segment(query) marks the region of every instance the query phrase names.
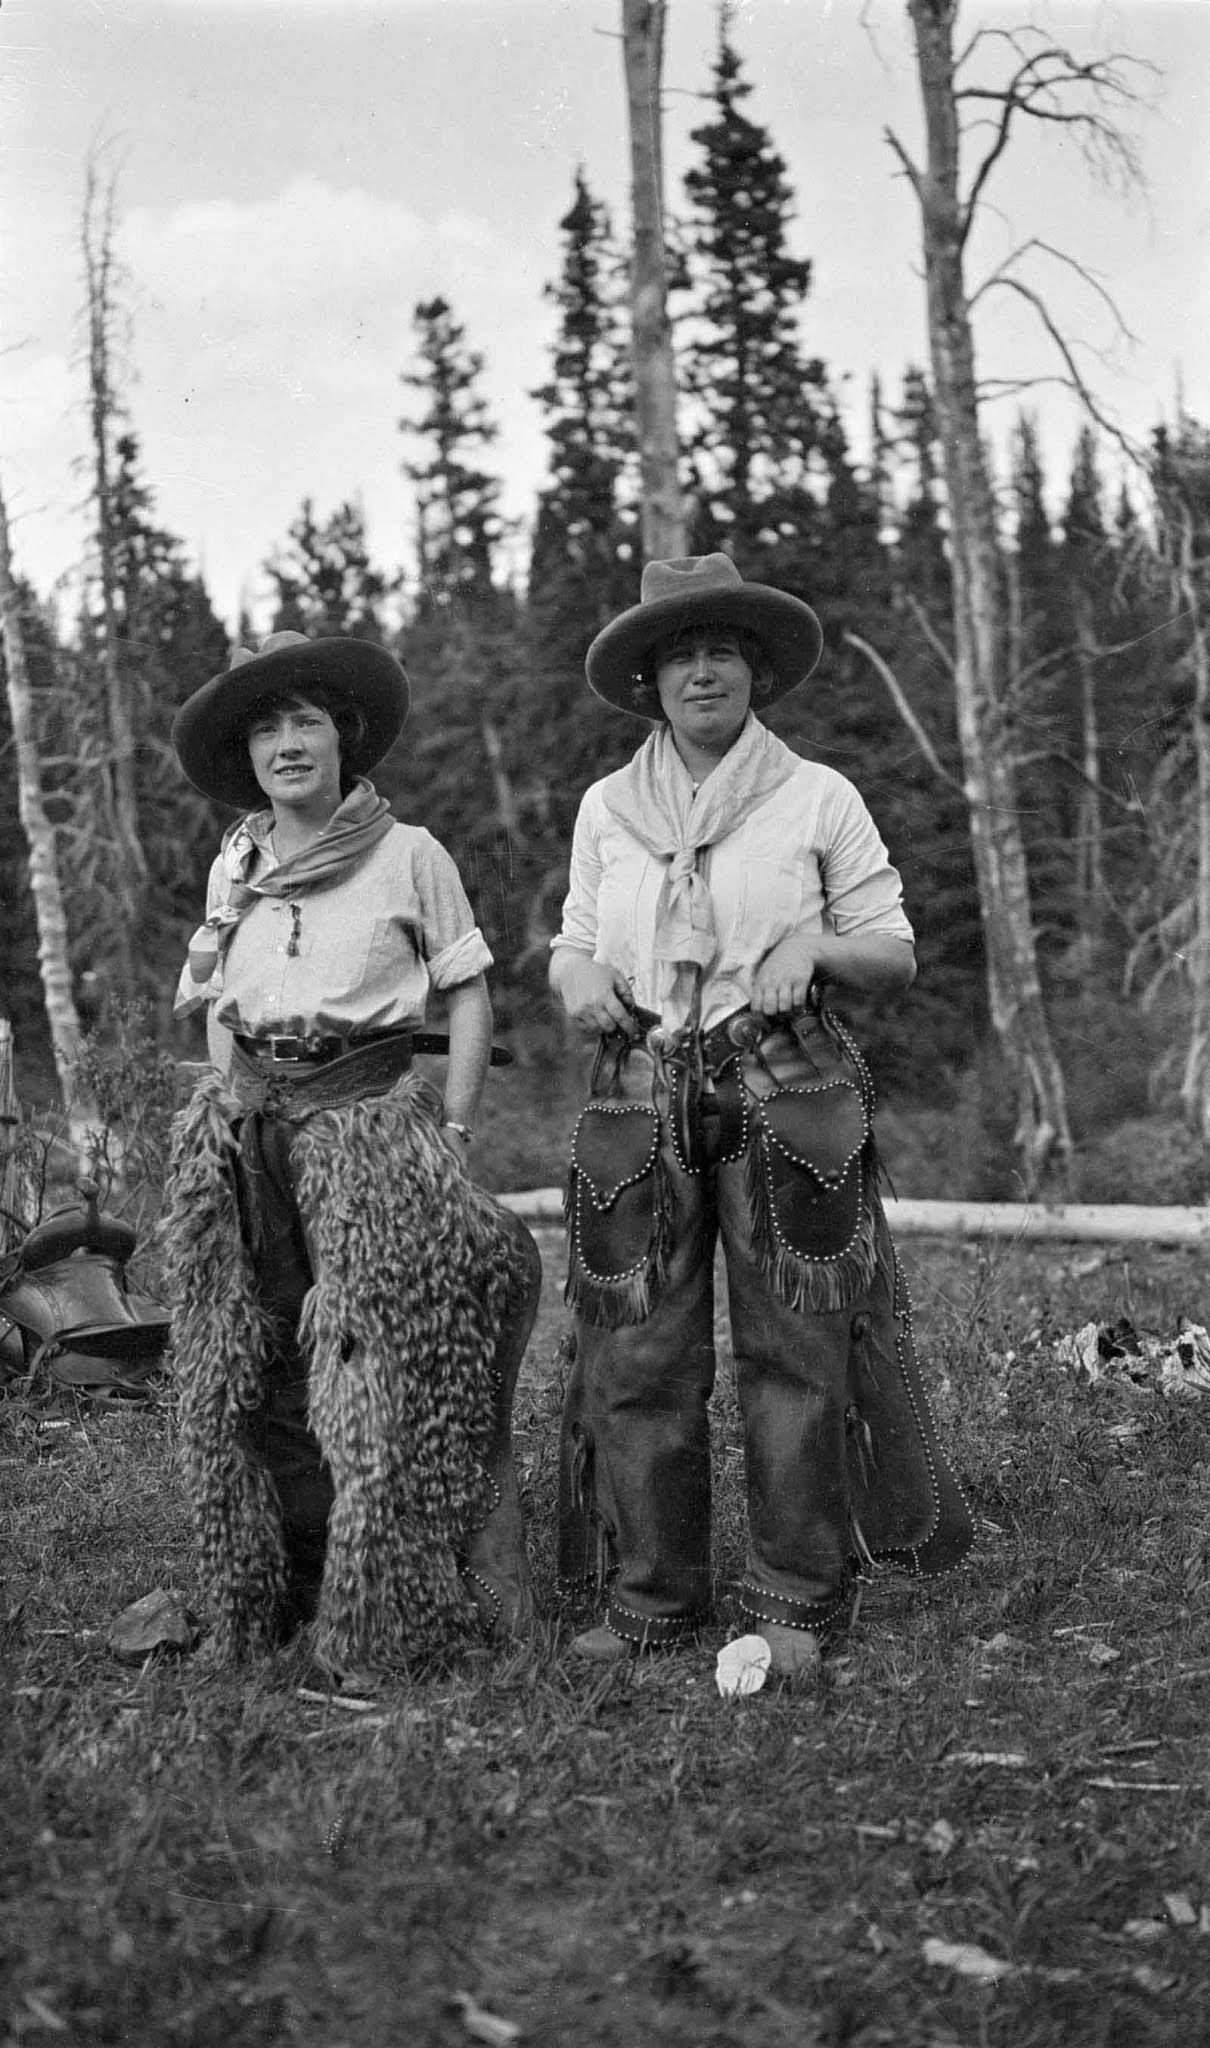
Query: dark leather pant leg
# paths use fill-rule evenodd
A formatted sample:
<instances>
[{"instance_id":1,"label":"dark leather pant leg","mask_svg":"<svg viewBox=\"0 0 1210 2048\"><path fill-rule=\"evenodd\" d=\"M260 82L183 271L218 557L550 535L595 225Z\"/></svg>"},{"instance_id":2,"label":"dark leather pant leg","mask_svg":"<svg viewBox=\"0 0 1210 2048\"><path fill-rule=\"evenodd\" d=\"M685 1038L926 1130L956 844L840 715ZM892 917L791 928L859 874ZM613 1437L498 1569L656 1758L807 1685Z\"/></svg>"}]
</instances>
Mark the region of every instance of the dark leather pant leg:
<instances>
[{"instance_id":1,"label":"dark leather pant leg","mask_svg":"<svg viewBox=\"0 0 1210 2048\"><path fill-rule=\"evenodd\" d=\"M542 1278L541 1258L531 1233L520 1219L501 1208L500 1221L513 1253L514 1281L494 1362L495 1395L492 1434L486 1457L487 1507L468 1537L465 1564L467 1584L486 1632L502 1635L521 1635L533 1619L533 1596L512 1444L512 1411L519 1370L538 1309Z\"/></svg>"},{"instance_id":2,"label":"dark leather pant leg","mask_svg":"<svg viewBox=\"0 0 1210 2048\"><path fill-rule=\"evenodd\" d=\"M308 1384L305 1379L271 1386L265 1403L249 1423L251 1446L269 1470L278 1496L289 1577L287 1588L288 1623L300 1624L315 1618L323 1575L327 1525L333 1498L332 1482L307 1418Z\"/></svg>"},{"instance_id":3,"label":"dark leather pant leg","mask_svg":"<svg viewBox=\"0 0 1210 2048\"><path fill-rule=\"evenodd\" d=\"M576 1356L565 1406L563 1440L564 1531L576 1520L570 1495L582 1489L616 1566L606 1610L609 1625L628 1640L657 1644L690 1634L710 1602L710 1480L708 1402L714 1379L712 1272L715 1226L702 1181L683 1173L666 1147L665 1165L670 1206L668 1267L651 1314L644 1321L612 1330L576 1317ZM566 1540L561 1563L570 1563Z\"/></svg>"},{"instance_id":4,"label":"dark leather pant leg","mask_svg":"<svg viewBox=\"0 0 1210 2048\"><path fill-rule=\"evenodd\" d=\"M261 1302L273 1322L274 1344L267 1367L267 1399L248 1423L251 1446L270 1471L279 1500L289 1574L290 1620L303 1623L315 1615L323 1573L327 1524L334 1495L331 1479L307 1416L307 1373L297 1342L298 1320L304 1298L312 1283L312 1269L292 1184L289 1126L256 1112L244 1118L235 1165L236 1192L242 1227L256 1275Z\"/></svg>"},{"instance_id":5,"label":"dark leather pant leg","mask_svg":"<svg viewBox=\"0 0 1210 2048\"><path fill-rule=\"evenodd\" d=\"M848 1369L852 1308L817 1314L797 1311L780 1301L754 1255L741 1161L718 1168L718 1194L739 1402L743 1421L748 1510L748 1560L739 1598L749 1619L821 1629L847 1609L850 1583L846 1419Z\"/></svg>"}]
</instances>

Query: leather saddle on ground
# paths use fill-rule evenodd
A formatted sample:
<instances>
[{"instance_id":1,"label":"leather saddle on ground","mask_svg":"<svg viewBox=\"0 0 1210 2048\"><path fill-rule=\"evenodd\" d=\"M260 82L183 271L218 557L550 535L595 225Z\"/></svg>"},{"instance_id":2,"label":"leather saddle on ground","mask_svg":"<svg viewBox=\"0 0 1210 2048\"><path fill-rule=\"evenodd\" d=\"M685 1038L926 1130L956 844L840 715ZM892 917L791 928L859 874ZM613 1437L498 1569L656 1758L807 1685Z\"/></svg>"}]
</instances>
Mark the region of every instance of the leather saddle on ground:
<instances>
[{"instance_id":1,"label":"leather saddle on ground","mask_svg":"<svg viewBox=\"0 0 1210 2048\"><path fill-rule=\"evenodd\" d=\"M126 1268L137 1243L134 1230L120 1219L99 1212L95 1192L85 1188L81 1204L57 1209L42 1220L0 1263L0 1381L44 1371L54 1385L101 1397L145 1397L147 1380L163 1354L170 1326L170 1311L130 1283Z\"/></svg>"}]
</instances>

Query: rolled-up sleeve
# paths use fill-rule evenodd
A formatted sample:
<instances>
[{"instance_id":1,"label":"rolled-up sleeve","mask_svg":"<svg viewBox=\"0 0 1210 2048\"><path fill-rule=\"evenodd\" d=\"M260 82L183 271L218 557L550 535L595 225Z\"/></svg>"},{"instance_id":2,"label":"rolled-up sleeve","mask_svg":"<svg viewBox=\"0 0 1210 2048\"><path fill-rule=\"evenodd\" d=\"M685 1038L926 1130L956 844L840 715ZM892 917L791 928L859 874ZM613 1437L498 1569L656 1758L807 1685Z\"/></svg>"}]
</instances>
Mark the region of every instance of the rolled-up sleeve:
<instances>
[{"instance_id":1,"label":"rolled-up sleeve","mask_svg":"<svg viewBox=\"0 0 1210 2048\"><path fill-rule=\"evenodd\" d=\"M492 954L476 921L455 862L443 846L428 832L420 834L415 857L415 882L422 915L421 940L430 982L436 990L450 989L474 978L493 964Z\"/></svg>"},{"instance_id":2,"label":"rolled-up sleeve","mask_svg":"<svg viewBox=\"0 0 1210 2048\"><path fill-rule=\"evenodd\" d=\"M563 906L561 930L550 942L552 951L563 948L581 951L591 957L595 955L598 933L597 901L602 869L599 841L598 801L594 790L590 790L580 804L574 830L569 869L569 885Z\"/></svg>"},{"instance_id":3,"label":"rolled-up sleeve","mask_svg":"<svg viewBox=\"0 0 1210 2048\"><path fill-rule=\"evenodd\" d=\"M914 942L914 933L903 906L902 882L872 817L858 791L846 778L836 775L824 808L824 829L820 863L827 922L837 937L880 934Z\"/></svg>"},{"instance_id":4,"label":"rolled-up sleeve","mask_svg":"<svg viewBox=\"0 0 1210 2048\"><path fill-rule=\"evenodd\" d=\"M221 976L213 973L204 981L197 981L193 973L188 952L179 976L172 1008L175 1016L184 1017L197 1013L211 1000L221 987ZM209 919L217 904L221 893L222 871L221 856L212 861L208 877L204 918Z\"/></svg>"}]
</instances>

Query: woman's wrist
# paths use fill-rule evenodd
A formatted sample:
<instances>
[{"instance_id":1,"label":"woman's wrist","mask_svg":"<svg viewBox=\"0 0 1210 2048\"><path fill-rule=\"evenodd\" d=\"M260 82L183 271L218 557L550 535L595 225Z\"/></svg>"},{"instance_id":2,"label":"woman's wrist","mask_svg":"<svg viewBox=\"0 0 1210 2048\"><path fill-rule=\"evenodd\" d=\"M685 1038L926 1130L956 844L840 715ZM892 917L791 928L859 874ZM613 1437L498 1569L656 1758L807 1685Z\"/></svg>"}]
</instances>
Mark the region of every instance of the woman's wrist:
<instances>
[{"instance_id":1,"label":"woman's wrist","mask_svg":"<svg viewBox=\"0 0 1210 2048\"><path fill-rule=\"evenodd\" d=\"M470 1126L460 1120L448 1117L444 1119L443 1128L456 1134L465 1145L469 1146L473 1138L473 1132Z\"/></svg>"}]
</instances>

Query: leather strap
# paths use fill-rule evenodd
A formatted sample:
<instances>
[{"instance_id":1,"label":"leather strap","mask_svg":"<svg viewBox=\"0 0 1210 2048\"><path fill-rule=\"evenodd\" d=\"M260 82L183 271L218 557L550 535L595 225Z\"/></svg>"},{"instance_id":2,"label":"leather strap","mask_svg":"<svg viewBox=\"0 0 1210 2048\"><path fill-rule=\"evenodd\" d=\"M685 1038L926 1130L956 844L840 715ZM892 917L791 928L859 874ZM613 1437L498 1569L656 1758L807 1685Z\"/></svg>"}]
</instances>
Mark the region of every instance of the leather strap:
<instances>
[{"instance_id":1,"label":"leather strap","mask_svg":"<svg viewBox=\"0 0 1210 2048\"><path fill-rule=\"evenodd\" d=\"M450 1042L448 1034L410 1031L406 1027L345 1036L337 1034L268 1034L257 1036L234 1033L235 1043L243 1054L263 1065L310 1065L323 1064L375 1044L390 1042L414 1054L447 1054ZM512 1065L515 1055L507 1048L493 1044L489 1057L491 1066Z\"/></svg>"}]
</instances>

